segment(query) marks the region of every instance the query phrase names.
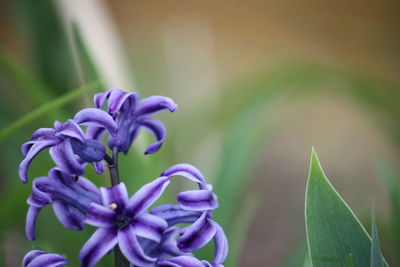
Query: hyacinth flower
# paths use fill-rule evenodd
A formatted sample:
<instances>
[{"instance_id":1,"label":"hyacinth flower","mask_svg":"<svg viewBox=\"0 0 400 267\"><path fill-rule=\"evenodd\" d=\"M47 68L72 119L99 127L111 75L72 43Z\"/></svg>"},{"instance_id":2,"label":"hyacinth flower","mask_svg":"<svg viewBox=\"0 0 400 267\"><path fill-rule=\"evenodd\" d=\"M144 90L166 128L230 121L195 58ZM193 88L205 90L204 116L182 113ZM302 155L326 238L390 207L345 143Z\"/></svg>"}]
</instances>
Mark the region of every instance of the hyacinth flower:
<instances>
[{"instance_id":1,"label":"hyacinth flower","mask_svg":"<svg viewBox=\"0 0 400 267\"><path fill-rule=\"evenodd\" d=\"M58 254L54 254L48 253L44 251L38 250L32 250L27 253L24 258L22 263L22 267L62 267L66 264L68 263L67 259Z\"/></svg>"},{"instance_id":2,"label":"hyacinth flower","mask_svg":"<svg viewBox=\"0 0 400 267\"><path fill-rule=\"evenodd\" d=\"M112 187L101 187L100 190L102 197L102 205L92 203L86 218L85 223L99 227L82 248L79 257L83 266L90 267L97 263L104 255L118 244L123 255L132 263L138 266L146 266L154 264L156 259L145 254L138 240L138 237L160 242L163 233L167 226L167 222L161 218L148 213L146 209L156 201L169 183L168 177L161 177L147 184L140 189L129 199L125 183L120 183Z\"/></svg>"},{"instance_id":3,"label":"hyacinth flower","mask_svg":"<svg viewBox=\"0 0 400 267\"><path fill-rule=\"evenodd\" d=\"M78 230L82 230L83 228L85 216L90 207L91 203L101 203L101 198L100 193L97 187L91 182L82 176L78 181L74 181L68 174L64 173L58 168L52 168L49 172L47 177L38 177L33 180L32 187L32 193L26 202L30 205L26 219L26 234L29 240L35 240L35 226L38 214L42 208L47 205L52 204L53 209L57 218L66 228Z\"/></svg>"},{"instance_id":4,"label":"hyacinth flower","mask_svg":"<svg viewBox=\"0 0 400 267\"><path fill-rule=\"evenodd\" d=\"M212 220L212 213L218 206L217 198L212 191L212 186L206 183L204 176L197 168L189 164L177 164L164 171L161 175L166 177L181 176L197 183L200 190L191 190L182 192L178 194L178 205L162 205L152 209L150 213L160 217L166 220L169 227L181 223L193 223L184 229L177 240L177 245L180 251L187 253L195 251L203 247L212 239L214 239L215 247L215 254L212 264L215 266L221 266L227 255L228 249L228 244L225 233L220 225ZM187 257L178 259L189 259ZM203 260L202 263L208 263Z\"/></svg>"},{"instance_id":5,"label":"hyacinth flower","mask_svg":"<svg viewBox=\"0 0 400 267\"><path fill-rule=\"evenodd\" d=\"M115 148L120 152L126 153L142 127L151 133L155 137L157 141L149 145L144 154L151 154L157 152L161 147L166 136L166 130L164 125L159 120L148 117L164 110L172 112L176 110L177 106L171 98L160 96L152 96L141 100L139 94L131 92L125 92L118 89L110 89L107 92L96 94L94 98L95 107L101 109L103 108L107 99L108 99L106 110L115 120L118 126L118 132L116 136L110 136L108 142L108 143L111 148Z\"/></svg>"},{"instance_id":6,"label":"hyacinth flower","mask_svg":"<svg viewBox=\"0 0 400 267\"><path fill-rule=\"evenodd\" d=\"M94 164L95 169L99 174L105 169L101 161L104 159L106 152L105 148L98 140L103 134L102 130L105 129L109 131L111 135L115 135L117 131L117 125L111 116L107 113L101 110L92 108L82 110L76 114L75 118L64 123L56 121L53 128L42 128L37 130L32 136L31 140L23 144L22 151L24 158L19 167L19 175L22 181L26 183L28 179L28 170L31 162L43 149L50 148L50 154L53 160L60 169L64 172L74 176L79 176L84 174L84 164L89 163ZM85 134L79 125L85 125L89 126Z\"/></svg>"}]
</instances>

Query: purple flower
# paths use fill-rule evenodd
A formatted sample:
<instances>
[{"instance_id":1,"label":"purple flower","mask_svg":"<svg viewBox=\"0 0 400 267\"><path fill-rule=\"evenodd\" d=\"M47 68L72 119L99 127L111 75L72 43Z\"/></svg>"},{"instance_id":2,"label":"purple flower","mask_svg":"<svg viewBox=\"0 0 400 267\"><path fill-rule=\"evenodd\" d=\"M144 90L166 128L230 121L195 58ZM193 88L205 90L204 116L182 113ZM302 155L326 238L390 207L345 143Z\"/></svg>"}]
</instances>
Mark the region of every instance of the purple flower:
<instances>
[{"instance_id":1,"label":"purple flower","mask_svg":"<svg viewBox=\"0 0 400 267\"><path fill-rule=\"evenodd\" d=\"M32 136L31 140L22 145L22 152L25 158L21 163L19 167L19 174L22 181L26 183L28 179L28 169L31 162L36 155L41 151L50 147L50 154L53 160L62 171L72 175L79 176L84 173L84 167L85 163L93 163L97 172L100 173L105 169L101 162L105 155L105 148L98 140L106 128L114 136L117 131L117 125L111 116L107 113L98 109L92 108L88 108L77 113L74 119L63 123L56 121L53 128L42 128L37 130ZM89 126L85 134L78 124Z\"/></svg>"},{"instance_id":2,"label":"purple flower","mask_svg":"<svg viewBox=\"0 0 400 267\"><path fill-rule=\"evenodd\" d=\"M111 148L118 148L118 151L126 153L138 134L140 129L143 128L150 132L155 137L157 141L149 145L144 154L149 154L157 152L160 148L166 136L166 130L164 126L159 120L148 117L162 111L167 110L172 112L176 110L177 106L171 98L160 96L153 96L140 100L139 94L124 92L118 89L111 89L106 92L95 95L94 100L95 106L100 109L104 106L106 100L108 98L107 111L114 118L118 125L118 132L116 136L110 136L108 142Z\"/></svg>"},{"instance_id":3,"label":"purple flower","mask_svg":"<svg viewBox=\"0 0 400 267\"><path fill-rule=\"evenodd\" d=\"M66 264L68 263L67 259L63 257L58 254L51 254L44 251L38 250L32 250L27 253L24 258L22 263L22 267L62 267Z\"/></svg>"},{"instance_id":4,"label":"purple flower","mask_svg":"<svg viewBox=\"0 0 400 267\"><path fill-rule=\"evenodd\" d=\"M52 204L53 209L59 221L67 228L78 230L83 229L83 222L86 214L90 207L91 203L100 203L101 199L100 192L94 184L81 176L76 182L67 174L56 168L49 170L48 177L38 177L33 180L32 189L32 193L26 202L30 205L26 219L26 235L31 240L35 240L35 225L38 214L43 207L49 204Z\"/></svg>"},{"instance_id":5,"label":"purple flower","mask_svg":"<svg viewBox=\"0 0 400 267\"><path fill-rule=\"evenodd\" d=\"M153 209L150 213L163 218L169 222L169 226L179 223L193 223L184 229L177 241L177 246L181 251L186 253L195 251L203 247L212 239L214 239L215 245L215 252L214 259L212 263L216 266L223 263L227 255L228 249L228 243L223 229L216 222L212 220L212 212L217 208L218 204L216 195L212 191L212 186L207 184L202 173L195 167L189 164L177 164L164 171L161 175L170 177L179 175L197 183L200 190L192 190L179 193L178 198L179 207L172 205L164 205ZM199 216L199 211L202 214Z\"/></svg>"},{"instance_id":6,"label":"purple flower","mask_svg":"<svg viewBox=\"0 0 400 267\"><path fill-rule=\"evenodd\" d=\"M100 188L103 205L92 203L86 218L85 222L94 226L100 227L85 244L81 250L79 257L83 266L92 266L98 262L108 251L114 248L117 244L126 258L135 265L142 266L153 265L157 259L145 254L141 245L139 242L138 237L156 242L160 242L165 229L167 228L167 222L161 218L146 212L146 209L156 201L169 183L168 177L161 177L147 184L137 191L129 200L128 195L124 182L109 188Z\"/></svg>"}]
</instances>

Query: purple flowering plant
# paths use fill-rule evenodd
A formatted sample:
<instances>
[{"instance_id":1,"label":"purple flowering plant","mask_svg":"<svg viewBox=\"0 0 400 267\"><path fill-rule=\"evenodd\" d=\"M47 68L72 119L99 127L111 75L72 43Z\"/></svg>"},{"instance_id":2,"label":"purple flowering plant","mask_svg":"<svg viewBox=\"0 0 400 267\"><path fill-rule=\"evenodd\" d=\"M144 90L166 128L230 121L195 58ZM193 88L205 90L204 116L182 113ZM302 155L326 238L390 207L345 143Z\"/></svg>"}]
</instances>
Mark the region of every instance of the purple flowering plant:
<instances>
[{"instance_id":1,"label":"purple flowering plant","mask_svg":"<svg viewBox=\"0 0 400 267\"><path fill-rule=\"evenodd\" d=\"M211 185L207 183L202 173L191 164L177 164L162 172L160 176L130 195L124 183L120 181L118 166L118 156L120 152L127 153L142 128L153 134L156 141L146 147L145 154L152 154L160 149L166 137L166 130L164 124L151 116L166 109L172 112L178 107L171 98L160 96L153 96L143 99L136 93L122 91L118 89L111 89L106 92L94 95L94 108L87 108L80 111L71 119L64 123L56 121L53 128L42 128L33 133L31 140L21 146L24 158L19 167L20 178L25 184L28 180L28 172L31 161L42 151L48 148L50 155L56 166L49 170L47 176L32 178L32 192L27 201L29 207L26 218L26 234L29 240L35 240L35 226L40 210L47 205L51 205L57 218L64 227L75 230L82 230L85 224L91 225L97 228L81 249L78 257L83 267L95 266L107 253L114 252L115 266L168 266L179 267L222 266L228 252L228 242L222 227L213 220L213 212L218 206L217 196L213 193ZM22 267L37 267L64 266L69 262L61 255L33 249L23 258ZM180 192L177 196L177 204L165 204L153 207L153 205L160 197L176 176L182 176L197 185L198 189ZM87 163L92 164L97 173L101 174L107 165L109 170L111 186L98 188L88 179L83 177ZM214 257L210 260L198 259L193 253L207 245L210 241L214 242ZM106 147L100 140L108 134Z\"/></svg>"}]
</instances>

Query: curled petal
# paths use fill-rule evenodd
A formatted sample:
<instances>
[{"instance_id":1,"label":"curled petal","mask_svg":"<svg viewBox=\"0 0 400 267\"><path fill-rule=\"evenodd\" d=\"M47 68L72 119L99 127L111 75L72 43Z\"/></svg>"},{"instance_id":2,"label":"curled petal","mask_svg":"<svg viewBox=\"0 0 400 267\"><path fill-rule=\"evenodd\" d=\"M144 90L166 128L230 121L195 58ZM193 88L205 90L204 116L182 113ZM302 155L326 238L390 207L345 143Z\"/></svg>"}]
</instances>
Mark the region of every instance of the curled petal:
<instances>
[{"instance_id":1,"label":"curled petal","mask_svg":"<svg viewBox=\"0 0 400 267\"><path fill-rule=\"evenodd\" d=\"M122 91L118 89L111 89L114 90L110 93L107 111L112 114L119 112L124 103L129 99L129 105L132 107L136 105L136 104L139 100L139 94L135 93L130 92L130 93Z\"/></svg>"},{"instance_id":2,"label":"curled petal","mask_svg":"<svg viewBox=\"0 0 400 267\"><path fill-rule=\"evenodd\" d=\"M122 211L125 207L128 201L128 193L126 187L124 183L120 183L112 187L101 187L100 190L102 197L102 201L104 206L110 206L111 204L115 204L117 205L116 210L117 212Z\"/></svg>"},{"instance_id":3,"label":"curled petal","mask_svg":"<svg viewBox=\"0 0 400 267\"><path fill-rule=\"evenodd\" d=\"M61 170L69 174L74 175L80 176L84 173L84 169L82 165L78 160L73 151L73 149L71 143L69 139L65 139L59 144L55 146L50 149L50 154L53 160Z\"/></svg>"},{"instance_id":4,"label":"curled petal","mask_svg":"<svg viewBox=\"0 0 400 267\"><path fill-rule=\"evenodd\" d=\"M81 230L83 229L83 225L84 217L80 211L72 206L66 204L66 203L59 201L53 201L52 204L53 209L55 214L60 222L62 223L64 227L71 229L77 230Z\"/></svg>"},{"instance_id":5,"label":"curled petal","mask_svg":"<svg viewBox=\"0 0 400 267\"><path fill-rule=\"evenodd\" d=\"M25 183L27 182L28 178L28 169L31 162L36 155L41 151L49 147L56 145L59 142L55 140L51 140L49 141L39 141L34 144L30 147L29 151L23 161L20 163L19 168L19 175L21 180Z\"/></svg>"},{"instance_id":6,"label":"curled petal","mask_svg":"<svg viewBox=\"0 0 400 267\"><path fill-rule=\"evenodd\" d=\"M201 261L197 259L193 256L179 256L174 258L168 259L161 259L158 263L160 267L162 266L181 267L204 267L204 265Z\"/></svg>"},{"instance_id":7,"label":"curled petal","mask_svg":"<svg viewBox=\"0 0 400 267\"><path fill-rule=\"evenodd\" d=\"M140 101L137 109L135 113L139 116L148 116L166 110L168 110L172 112L176 110L177 106L177 105L171 98L162 96L152 96L144 99Z\"/></svg>"},{"instance_id":8,"label":"curled petal","mask_svg":"<svg viewBox=\"0 0 400 267\"><path fill-rule=\"evenodd\" d=\"M182 209L196 211L202 211L213 210L217 208L218 204L216 195L212 192L208 190L188 190L190 191L186 191L179 193L177 198L178 202Z\"/></svg>"},{"instance_id":9,"label":"curled petal","mask_svg":"<svg viewBox=\"0 0 400 267\"><path fill-rule=\"evenodd\" d=\"M111 227L116 224L115 223L115 219L117 215L115 211L110 208L102 206L98 204L94 203L92 203L87 215L85 222L86 223L94 226L101 227Z\"/></svg>"},{"instance_id":10,"label":"curled petal","mask_svg":"<svg viewBox=\"0 0 400 267\"><path fill-rule=\"evenodd\" d=\"M22 265L24 267L61 267L68 263L67 259L57 254L52 254L39 250L32 250L26 254L23 260Z\"/></svg>"},{"instance_id":11,"label":"curled petal","mask_svg":"<svg viewBox=\"0 0 400 267\"><path fill-rule=\"evenodd\" d=\"M29 142L25 142L21 147L21 150L24 157L26 157L26 156L31 148L36 142L37 144L37 141L27 141Z\"/></svg>"},{"instance_id":12,"label":"curled petal","mask_svg":"<svg viewBox=\"0 0 400 267\"><path fill-rule=\"evenodd\" d=\"M150 144L147 148L145 152L145 154L151 154L157 152L161 147L166 136L166 131L165 127L159 120L151 118L146 118L142 120L141 121L141 126L145 128L148 131L156 138L157 142Z\"/></svg>"},{"instance_id":13,"label":"curled petal","mask_svg":"<svg viewBox=\"0 0 400 267\"><path fill-rule=\"evenodd\" d=\"M155 180L145 185L136 192L129 200L125 210L127 214L131 216L135 216L145 210L157 200L163 192L170 181L169 181L167 177L160 177Z\"/></svg>"},{"instance_id":14,"label":"curled petal","mask_svg":"<svg viewBox=\"0 0 400 267\"><path fill-rule=\"evenodd\" d=\"M225 260L227 256L228 252L228 243L227 238L221 226L216 223L217 222L212 221L210 222L217 228L216 233L214 237L215 249L215 253L213 261L213 263L218 264L222 264Z\"/></svg>"},{"instance_id":15,"label":"curled petal","mask_svg":"<svg viewBox=\"0 0 400 267\"><path fill-rule=\"evenodd\" d=\"M202 215L201 212L195 211L190 211L184 210L178 205L172 205L169 204L165 205L161 205L154 208L150 211L150 213L162 218L167 221L169 227L170 226L175 225L179 223L192 223L194 222Z\"/></svg>"},{"instance_id":16,"label":"curled petal","mask_svg":"<svg viewBox=\"0 0 400 267\"><path fill-rule=\"evenodd\" d=\"M68 120L67 122L62 125L63 129L57 132L57 136L61 136L73 138L78 140L82 142L84 141L84 133L77 123L76 122L72 120Z\"/></svg>"},{"instance_id":17,"label":"curled petal","mask_svg":"<svg viewBox=\"0 0 400 267\"><path fill-rule=\"evenodd\" d=\"M82 110L75 115L74 120L76 123L91 126L99 126L104 128L108 130L112 135L116 135L118 127L117 125L111 116L106 112L102 110L95 108L87 108Z\"/></svg>"},{"instance_id":18,"label":"curled petal","mask_svg":"<svg viewBox=\"0 0 400 267\"><path fill-rule=\"evenodd\" d=\"M41 128L37 130L32 134L31 140L43 140L54 139L55 130L51 128Z\"/></svg>"},{"instance_id":19,"label":"curled petal","mask_svg":"<svg viewBox=\"0 0 400 267\"><path fill-rule=\"evenodd\" d=\"M136 217L134 222L132 226L136 235L156 242L160 242L161 239L164 231L167 227L168 225L166 221L159 217L152 215L148 213L143 213Z\"/></svg>"},{"instance_id":20,"label":"curled petal","mask_svg":"<svg viewBox=\"0 0 400 267\"><path fill-rule=\"evenodd\" d=\"M213 237L215 235L217 228L209 221L206 211L194 224L188 227L184 233L178 240L178 247L184 252L191 252L199 249L206 245Z\"/></svg>"},{"instance_id":21,"label":"curled petal","mask_svg":"<svg viewBox=\"0 0 400 267\"><path fill-rule=\"evenodd\" d=\"M151 258L144 254L143 250L138 241L133 228L130 224L124 228L118 230L118 243L122 253L131 263L137 266L145 266L152 265L156 260L155 258Z\"/></svg>"},{"instance_id":22,"label":"curled petal","mask_svg":"<svg viewBox=\"0 0 400 267\"><path fill-rule=\"evenodd\" d=\"M36 207L33 206L29 207L26 218L25 231L25 233L28 239L31 240L35 240L35 227L38 214L41 209L41 208Z\"/></svg>"},{"instance_id":23,"label":"curled petal","mask_svg":"<svg viewBox=\"0 0 400 267\"><path fill-rule=\"evenodd\" d=\"M109 113L113 114L119 111L124 103L129 99L131 105L135 105L139 100L139 94L135 93L125 92L119 89L113 88L106 91L108 92L96 94L94 98L94 103L96 107L102 109L107 98L109 99L107 110Z\"/></svg>"},{"instance_id":24,"label":"curled petal","mask_svg":"<svg viewBox=\"0 0 400 267\"><path fill-rule=\"evenodd\" d=\"M114 248L118 241L117 236L117 230L114 228L100 228L94 232L94 233L84 245L81 250L79 255L79 259L82 263L82 267L89 267L93 266L107 253Z\"/></svg>"},{"instance_id":25,"label":"curled petal","mask_svg":"<svg viewBox=\"0 0 400 267\"><path fill-rule=\"evenodd\" d=\"M200 184L205 184L205 180L203 175L198 168L190 164L182 163L181 164L177 164L162 172L161 176L166 176L170 177L177 176L181 176Z\"/></svg>"}]
</instances>

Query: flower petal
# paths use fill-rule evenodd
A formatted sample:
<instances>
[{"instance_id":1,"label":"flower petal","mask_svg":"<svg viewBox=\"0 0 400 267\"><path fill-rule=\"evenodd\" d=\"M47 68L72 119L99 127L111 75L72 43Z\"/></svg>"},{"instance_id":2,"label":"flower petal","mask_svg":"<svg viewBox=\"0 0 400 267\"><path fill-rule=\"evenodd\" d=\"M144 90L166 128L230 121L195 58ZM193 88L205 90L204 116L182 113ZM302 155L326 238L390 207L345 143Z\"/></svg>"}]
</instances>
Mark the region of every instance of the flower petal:
<instances>
[{"instance_id":1,"label":"flower petal","mask_svg":"<svg viewBox=\"0 0 400 267\"><path fill-rule=\"evenodd\" d=\"M76 122L72 120L68 120L67 122L62 125L63 129L57 132L56 136L61 136L73 138L78 140L82 142L84 141L84 133L77 123Z\"/></svg>"},{"instance_id":2,"label":"flower petal","mask_svg":"<svg viewBox=\"0 0 400 267\"><path fill-rule=\"evenodd\" d=\"M126 187L124 183L120 183L116 185L111 187L100 187L100 191L102 196L102 201L104 206L110 206L111 204L115 204L117 205L116 212L122 211L125 207L128 201L128 193Z\"/></svg>"},{"instance_id":3,"label":"flower petal","mask_svg":"<svg viewBox=\"0 0 400 267\"><path fill-rule=\"evenodd\" d=\"M101 139L104 134L106 133L106 129L105 129L102 127L95 126L91 125L92 126L88 126L86 130L85 137L87 139L92 139L97 140Z\"/></svg>"},{"instance_id":4,"label":"flower petal","mask_svg":"<svg viewBox=\"0 0 400 267\"><path fill-rule=\"evenodd\" d=\"M28 239L31 240L35 240L35 227L38 214L41 209L41 208L30 206L27 213L26 220L25 229L25 233Z\"/></svg>"},{"instance_id":5,"label":"flower petal","mask_svg":"<svg viewBox=\"0 0 400 267\"><path fill-rule=\"evenodd\" d=\"M169 204L165 205L161 205L154 208L150 211L150 213L162 218L167 221L169 227L170 226L175 225L179 223L192 223L196 221L202 214L201 212L195 211L190 211L184 210L178 205L172 205Z\"/></svg>"},{"instance_id":6,"label":"flower petal","mask_svg":"<svg viewBox=\"0 0 400 267\"><path fill-rule=\"evenodd\" d=\"M190 191L186 191L179 193L177 198L178 202L182 209L196 211L200 211L213 210L217 208L218 204L216 195L212 192L208 190L188 190Z\"/></svg>"},{"instance_id":7,"label":"flower petal","mask_svg":"<svg viewBox=\"0 0 400 267\"><path fill-rule=\"evenodd\" d=\"M158 263L160 267L162 266L181 267L204 267L203 263L201 261L197 259L193 256L179 256L174 258L168 259L163 259L158 262Z\"/></svg>"},{"instance_id":8,"label":"flower petal","mask_svg":"<svg viewBox=\"0 0 400 267\"><path fill-rule=\"evenodd\" d=\"M82 142L78 140L74 139L70 139L70 140L74 154L78 155L84 162L98 162L104 159L104 158L106 154L106 150L103 144L100 142L96 140L91 139L87 139Z\"/></svg>"},{"instance_id":9,"label":"flower petal","mask_svg":"<svg viewBox=\"0 0 400 267\"><path fill-rule=\"evenodd\" d=\"M33 145L39 141L27 141L29 142L25 142L21 147L21 150L24 157L26 157L26 156Z\"/></svg>"},{"instance_id":10,"label":"flower petal","mask_svg":"<svg viewBox=\"0 0 400 267\"><path fill-rule=\"evenodd\" d=\"M19 173L20 179L24 182L22 183L26 183L28 179L28 169L31 162L36 155L41 151L51 146L53 146L59 142L55 140L52 140L48 141L39 141L34 144L30 147L29 151L23 161L20 163L19 168Z\"/></svg>"},{"instance_id":11,"label":"flower petal","mask_svg":"<svg viewBox=\"0 0 400 267\"><path fill-rule=\"evenodd\" d=\"M65 203L66 202L57 201L57 200L52 202L52 206L55 214L60 222L62 223L64 227L75 230L81 230L83 229L83 225L84 217L81 212L72 206Z\"/></svg>"},{"instance_id":12,"label":"flower petal","mask_svg":"<svg viewBox=\"0 0 400 267\"><path fill-rule=\"evenodd\" d=\"M200 184L205 184L205 180L203 175L199 169L192 165L191 164L181 163L182 164L177 164L172 166L168 169L162 172L161 176L166 176L170 177L177 176L181 176Z\"/></svg>"},{"instance_id":13,"label":"flower petal","mask_svg":"<svg viewBox=\"0 0 400 267\"><path fill-rule=\"evenodd\" d=\"M32 134L31 140L48 140L48 138L52 139L54 138L53 135L54 135L56 131L52 128L41 128L37 130Z\"/></svg>"},{"instance_id":14,"label":"flower petal","mask_svg":"<svg viewBox=\"0 0 400 267\"><path fill-rule=\"evenodd\" d=\"M165 127L159 120L151 118L146 118L140 121L141 128L142 127L143 127L153 135L157 141L153 143L148 146L145 152L145 154L151 154L157 152L161 147L166 136L166 131Z\"/></svg>"},{"instance_id":15,"label":"flower petal","mask_svg":"<svg viewBox=\"0 0 400 267\"><path fill-rule=\"evenodd\" d=\"M135 234L143 238L149 239L156 242L160 242L161 239L164 231L167 227L168 226L167 222L163 219L154 215L152 215L148 213L143 213L138 216L137 215L132 226L134 230Z\"/></svg>"},{"instance_id":16,"label":"flower petal","mask_svg":"<svg viewBox=\"0 0 400 267\"><path fill-rule=\"evenodd\" d=\"M53 254L47 253L43 251L38 250L34 250L27 253L23 260L22 266L25 267L61 267L68 263L68 261L63 257L57 254Z\"/></svg>"},{"instance_id":17,"label":"flower petal","mask_svg":"<svg viewBox=\"0 0 400 267\"><path fill-rule=\"evenodd\" d=\"M65 139L59 144L55 146L50 149L50 154L53 160L62 171L72 175L76 175L79 176L83 174L85 172L83 166L79 162L76 155L73 152L72 146L70 141L69 139Z\"/></svg>"},{"instance_id":18,"label":"flower petal","mask_svg":"<svg viewBox=\"0 0 400 267\"><path fill-rule=\"evenodd\" d=\"M85 224L86 223L94 226L101 227L111 227L115 225L115 219L117 215L115 211L110 208L102 206L98 204L94 203L92 203L90 208L86 216Z\"/></svg>"},{"instance_id":19,"label":"flower petal","mask_svg":"<svg viewBox=\"0 0 400 267\"><path fill-rule=\"evenodd\" d=\"M75 115L74 120L75 122L79 124L92 126L90 125L103 127L109 131L112 135L116 135L118 127L117 125L111 116L106 112L100 109L94 108L87 108L80 111Z\"/></svg>"},{"instance_id":20,"label":"flower petal","mask_svg":"<svg viewBox=\"0 0 400 267\"><path fill-rule=\"evenodd\" d=\"M138 107L135 113L139 116L149 116L162 111L167 110L171 111L172 112L176 110L177 106L177 105L171 98L162 96L151 96L144 99L139 102Z\"/></svg>"},{"instance_id":21,"label":"flower petal","mask_svg":"<svg viewBox=\"0 0 400 267\"><path fill-rule=\"evenodd\" d=\"M122 253L133 265L139 266L143 266L152 265L156 260L155 258L151 258L144 254L143 250L138 241L133 228L130 224L124 228L118 230L118 243Z\"/></svg>"},{"instance_id":22,"label":"flower petal","mask_svg":"<svg viewBox=\"0 0 400 267\"><path fill-rule=\"evenodd\" d=\"M114 248L118 241L117 234L117 230L114 228L100 228L94 232L94 233L84 245L81 250L79 255L79 259L82 263L82 267L89 267L93 266L107 253Z\"/></svg>"},{"instance_id":23,"label":"flower petal","mask_svg":"<svg viewBox=\"0 0 400 267\"><path fill-rule=\"evenodd\" d=\"M213 237L215 234L217 229L210 221L207 216L207 212L204 212L203 214L197 221L187 228L183 235L178 239L178 247L184 252L191 252L199 249L206 245Z\"/></svg>"},{"instance_id":24,"label":"flower petal","mask_svg":"<svg viewBox=\"0 0 400 267\"><path fill-rule=\"evenodd\" d=\"M125 92L118 89L110 89L113 90L110 94L109 99L107 110L109 113L113 114L120 111L120 110L123 105L127 100L130 101L129 104L131 107L135 106L138 102L140 97L137 93L129 92Z\"/></svg>"},{"instance_id":25,"label":"flower petal","mask_svg":"<svg viewBox=\"0 0 400 267\"><path fill-rule=\"evenodd\" d=\"M221 226L212 220L211 223L215 226L217 230L215 235L214 237L215 249L215 253L213 261L213 263L220 264L222 264L225 260L227 256L228 252L228 243L227 238Z\"/></svg>"},{"instance_id":26,"label":"flower petal","mask_svg":"<svg viewBox=\"0 0 400 267\"><path fill-rule=\"evenodd\" d=\"M145 185L136 192L129 200L125 210L127 214L133 217L145 210L157 200L170 182L167 177L160 177L155 180Z\"/></svg>"},{"instance_id":27,"label":"flower petal","mask_svg":"<svg viewBox=\"0 0 400 267\"><path fill-rule=\"evenodd\" d=\"M25 255L23 259L22 266L25 267L35 258L41 255L46 254L46 252L39 250L31 250Z\"/></svg>"}]
</instances>

